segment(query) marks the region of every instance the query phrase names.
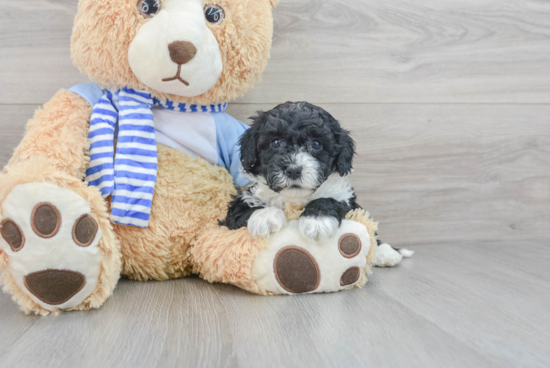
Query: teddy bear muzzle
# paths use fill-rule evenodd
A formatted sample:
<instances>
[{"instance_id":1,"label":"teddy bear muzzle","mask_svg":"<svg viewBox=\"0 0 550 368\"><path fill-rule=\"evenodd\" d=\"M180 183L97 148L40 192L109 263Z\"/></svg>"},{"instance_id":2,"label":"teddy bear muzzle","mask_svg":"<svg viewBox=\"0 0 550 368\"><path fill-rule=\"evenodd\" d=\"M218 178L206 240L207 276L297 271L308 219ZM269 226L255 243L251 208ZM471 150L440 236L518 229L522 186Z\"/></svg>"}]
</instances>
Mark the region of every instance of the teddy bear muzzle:
<instances>
[{"instance_id":1,"label":"teddy bear muzzle","mask_svg":"<svg viewBox=\"0 0 550 368\"><path fill-rule=\"evenodd\" d=\"M192 42L186 41L175 41L170 43L168 47L169 48L170 56L173 62L177 64L186 64L194 58L197 53L197 49Z\"/></svg>"},{"instance_id":2,"label":"teddy bear muzzle","mask_svg":"<svg viewBox=\"0 0 550 368\"><path fill-rule=\"evenodd\" d=\"M197 53L197 49L193 43L188 41L174 41L168 45L171 60L178 65L177 74L173 77L162 79L163 82L168 82L178 80L186 86L191 85L185 80L181 76L182 65L186 64L190 61L195 57Z\"/></svg>"},{"instance_id":3,"label":"teddy bear muzzle","mask_svg":"<svg viewBox=\"0 0 550 368\"><path fill-rule=\"evenodd\" d=\"M140 27L131 42L128 51L128 59L130 68L139 81L149 88L157 91L183 97L194 97L202 95L211 89L218 81L222 73L224 65L219 43L213 31L209 28L205 20L204 5L203 0L172 0L165 2L163 8L156 16L149 20ZM163 52L165 46L169 52Z\"/></svg>"}]
</instances>

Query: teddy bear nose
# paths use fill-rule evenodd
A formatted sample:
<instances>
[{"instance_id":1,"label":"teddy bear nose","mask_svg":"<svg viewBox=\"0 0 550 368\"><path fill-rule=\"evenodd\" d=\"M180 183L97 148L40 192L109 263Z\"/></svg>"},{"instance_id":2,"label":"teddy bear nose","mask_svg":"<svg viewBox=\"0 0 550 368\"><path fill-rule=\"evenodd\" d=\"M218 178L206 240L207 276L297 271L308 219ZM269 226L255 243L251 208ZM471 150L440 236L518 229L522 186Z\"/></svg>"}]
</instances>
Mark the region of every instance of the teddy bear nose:
<instances>
[{"instance_id":1,"label":"teddy bear nose","mask_svg":"<svg viewBox=\"0 0 550 368\"><path fill-rule=\"evenodd\" d=\"M196 56L197 50L193 43L186 41L176 41L169 44L168 49L169 47L170 56L173 62L177 64L185 64L192 60Z\"/></svg>"}]
</instances>

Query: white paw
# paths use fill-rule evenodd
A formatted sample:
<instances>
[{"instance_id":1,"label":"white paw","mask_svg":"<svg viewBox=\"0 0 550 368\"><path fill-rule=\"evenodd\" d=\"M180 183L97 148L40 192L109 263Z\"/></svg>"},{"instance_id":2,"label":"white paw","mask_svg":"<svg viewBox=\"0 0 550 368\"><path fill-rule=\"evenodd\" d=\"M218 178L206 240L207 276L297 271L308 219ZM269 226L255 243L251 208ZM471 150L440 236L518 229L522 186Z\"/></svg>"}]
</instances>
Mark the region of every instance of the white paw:
<instances>
[{"instance_id":1,"label":"white paw","mask_svg":"<svg viewBox=\"0 0 550 368\"><path fill-rule=\"evenodd\" d=\"M8 271L22 291L45 309L52 311L58 309L69 309L78 305L93 292L96 287L101 269L102 252L98 245L102 235L96 220L92 217L90 204L76 193L48 184L31 183L18 186L8 195L1 208L0 248L8 257Z\"/></svg>"},{"instance_id":2,"label":"white paw","mask_svg":"<svg viewBox=\"0 0 550 368\"><path fill-rule=\"evenodd\" d=\"M282 210L274 207L268 207L254 212L248 221L247 229L253 237L268 237L272 232L276 232L282 229L286 225L287 221L286 216Z\"/></svg>"},{"instance_id":3,"label":"white paw","mask_svg":"<svg viewBox=\"0 0 550 368\"><path fill-rule=\"evenodd\" d=\"M337 219L333 217L314 217L304 216L299 219L299 229L303 236L310 239L314 240L319 239L324 239L332 236L337 230L339 226L339 223Z\"/></svg>"},{"instance_id":4,"label":"white paw","mask_svg":"<svg viewBox=\"0 0 550 368\"><path fill-rule=\"evenodd\" d=\"M375 257L374 265L378 267L392 267L396 265L402 261L403 255L394 249L388 243L384 243L379 246L377 251Z\"/></svg>"},{"instance_id":5,"label":"white paw","mask_svg":"<svg viewBox=\"0 0 550 368\"><path fill-rule=\"evenodd\" d=\"M252 277L262 289L277 294L291 294L335 292L353 287L365 281L363 278L370 248L370 237L366 227L362 224L351 220L343 220L341 225L331 237L320 239L316 241L306 238L300 233L299 221L291 221L280 231L272 235L269 239L267 247L260 251L255 261L252 271Z\"/></svg>"},{"instance_id":6,"label":"white paw","mask_svg":"<svg viewBox=\"0 0 550 368\"><path fill-rule=\"evenodd\" d=\"M403 257L404 258L409 258L413 256L415 252L407 249L405 248L401 248L400 250L399 248L399 252Z\"/></svg>"}]
</instances>

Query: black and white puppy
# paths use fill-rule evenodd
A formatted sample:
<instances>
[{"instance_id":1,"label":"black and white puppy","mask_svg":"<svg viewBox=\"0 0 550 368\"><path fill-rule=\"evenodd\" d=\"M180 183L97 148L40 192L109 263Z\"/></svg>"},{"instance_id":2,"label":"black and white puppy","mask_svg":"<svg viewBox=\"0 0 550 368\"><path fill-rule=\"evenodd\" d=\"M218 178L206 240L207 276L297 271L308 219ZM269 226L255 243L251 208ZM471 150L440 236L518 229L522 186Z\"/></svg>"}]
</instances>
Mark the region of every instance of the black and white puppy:
<instances>
[{"instance_id":1,"label":"black and white puppy","mask_svg":"<svg viewBox=\"0 0 550 368\"><path fill-rule=\"evenodd\" d=\"M260 112L253 118L253 125L241 138L241 157L245 176L250 179L250 186L234 198L229 207L227 218L221 224L232 229L247 227L253 236L266 236L281 229L286 223L285 209L287 204L303 205L305 209L299 220L299 229L304 236L313 239L328 237L335 232L349 211L360 207L356 202L356 197L349 179L355 153L355 144L348 131L344 130L335 118L321 108L305 102L286 102L267 112Z\"/></svg>"}]
</instances>

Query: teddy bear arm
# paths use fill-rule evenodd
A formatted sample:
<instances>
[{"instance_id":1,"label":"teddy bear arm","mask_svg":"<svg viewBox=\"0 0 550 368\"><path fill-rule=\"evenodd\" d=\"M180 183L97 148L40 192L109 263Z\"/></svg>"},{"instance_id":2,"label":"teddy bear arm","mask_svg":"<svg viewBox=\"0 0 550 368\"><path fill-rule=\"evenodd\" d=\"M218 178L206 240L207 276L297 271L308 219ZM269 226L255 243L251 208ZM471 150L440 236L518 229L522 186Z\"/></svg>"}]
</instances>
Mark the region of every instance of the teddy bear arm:
<instances>
[{"instance_id":1,"label":"teddy bear arm","mask_svg":"<svg viewBox=\"0 0 550 368\"><path fill-rule=\"evenodd\" d=\"M26 134L9 163L0 175L0 283L14 298L25 312L45 315L63 310L85 310L99 307L111 294L119 278L121 267L120 246L113 231L106 203L97 189L89 186L82 180L88 159L86 155L88 147L87 138L88 124L91 114L91 105L81 97L71 92L61 91L28 122Z\"/></svg>"},{"instance_id":2,"label":"teddy bear arm","mask_svg":"<svg viewBox=\"0 0 550 368\"><path fill-rule=\"evenodd\" d=\"M88 148L88 131L92 108L90 104L82 97L72 92L61 90L41 109L37 111L32 119L28 122L23 140L16 149L12 158L7 166L13 166L36 157L45 157L54 168L79 179L84 179L86 167L88 160L87 154Z\"/></svg>"}]
</instances>

